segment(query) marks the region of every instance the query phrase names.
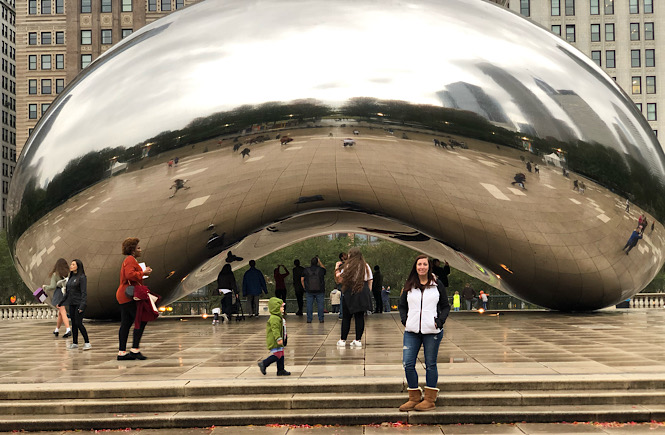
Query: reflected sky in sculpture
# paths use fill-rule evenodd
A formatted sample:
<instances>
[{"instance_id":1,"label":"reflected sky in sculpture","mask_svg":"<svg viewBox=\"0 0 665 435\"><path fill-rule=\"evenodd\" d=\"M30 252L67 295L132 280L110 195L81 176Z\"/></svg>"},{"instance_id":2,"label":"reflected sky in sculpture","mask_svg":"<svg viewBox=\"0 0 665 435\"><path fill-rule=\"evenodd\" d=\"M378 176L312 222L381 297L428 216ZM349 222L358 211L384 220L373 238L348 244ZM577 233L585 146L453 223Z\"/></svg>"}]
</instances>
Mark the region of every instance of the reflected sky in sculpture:
<instances>
[{"instance_id":1,"label":"reflected sky in sculpture","mask_svg":"<svg viewBox=\"0 0 665 435\"><path fill-rule=\"evenodd\" d=\"M484 278L502 276L494 285L530 301L557 309L592 309L611 304L645 286L663 263L660 235L641 242L649 259L626 264L620 249L635 223L634 216L609 212L627 196L646 209L651 222L665 210L644 192L647 184L657 196L665 169L663 152L645 120L621 89L586 57L549 32L494 4L471 0L397 2L343 1L205 1L162 19L134 33L101 56L64 91L38 125L21 156L10 192L10 236L19 271L31 288L42 282L55 258L77 256L86 263L97 304L90 304L89 315L96 317L115 312L112 294L121 257L118 248L123 237L137 235L143 239L145 259L157 272L150 285L169 299L192 289L192 283L173 288L193 270L222 267L218 255L271 224L322 210L349 209L425 234L439 245L412 246L438 256L461 255L459 267ZM562 147L571 170L596 181L582 199L568 198L567 179L556 180L556 170L544 170L538 179L529 174L528 192L511 192L514 172L525 172L522 158L538 161L534 154L517 151L526 144L545 153ZM261 128L272 140L252 146L248 160L231 151L236 136L243 143ZM434 137L465 141L470 149L454 151L432 147ZM186 178L192 188L171 199L167 187L176 178ZM164 162L177 154L194 169L164 171ZM362 128L355 148L342 150L340 138ZM220 236L215 253L206 248L209 223ZM129 161L128 171L110 178L110 164ZM292 134L295 141L283 146L274 139L276 134ZM300 197L321 194L322 201L298 202ZM560 233L576 234L567 241L545 236ZM356 216L353 224L328 229L364 227ZM593 211L568 207L591 202ZM278 245L292 243L283 230ZM344 187L360 171L366 175ZM252 256L269 253L252 247ZM467 172L452 177L461 164ZM306 237L306 228L292 238ZM393 184L393 193L380 188Z\"/></svg>"}]
</instances>

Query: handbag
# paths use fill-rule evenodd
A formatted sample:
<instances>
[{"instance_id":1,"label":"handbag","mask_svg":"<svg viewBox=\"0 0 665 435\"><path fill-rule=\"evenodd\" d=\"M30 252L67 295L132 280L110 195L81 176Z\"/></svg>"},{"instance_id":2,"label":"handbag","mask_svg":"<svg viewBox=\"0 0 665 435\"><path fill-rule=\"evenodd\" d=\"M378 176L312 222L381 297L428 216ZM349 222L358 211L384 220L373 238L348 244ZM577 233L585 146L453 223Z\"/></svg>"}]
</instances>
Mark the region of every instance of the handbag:
<instances>
[{"instance_id":1,"label":"handbag","mask_svg":"<svg viewBox=\"0 0 665 435\"><path fill-rule=\"evenodd\" d=\"M134 296L134 286L132 285L128 285L125 289L125 294L128 298L132 299ZM129 284L130 284L129 280L128 283Z\"/></svg>"}]
</instances>

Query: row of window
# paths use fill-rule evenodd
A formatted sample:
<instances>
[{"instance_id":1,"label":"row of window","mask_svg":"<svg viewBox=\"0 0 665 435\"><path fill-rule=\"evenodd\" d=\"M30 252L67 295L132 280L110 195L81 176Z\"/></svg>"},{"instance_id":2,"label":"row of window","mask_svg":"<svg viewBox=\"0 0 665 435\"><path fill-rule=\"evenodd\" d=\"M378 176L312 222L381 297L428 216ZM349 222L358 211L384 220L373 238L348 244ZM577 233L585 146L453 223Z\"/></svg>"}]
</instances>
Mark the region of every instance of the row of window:
<instances>
[{"instance_id":1,"label":"row of window","mask_svg":"<svg viewBox=\"0 0 665 435\"><path fill-rule=\"evenodd\" d=\"M2 106L15 111L15 102L16 102L15 98L14 98L3 92L2 95Z\"/></svg>"},{"instance_id":2,"label":"row of window","mask_svg":"<svg viewBox=\"0 0 665 435\"><path fill-rule=\"evenodd\" d=\"M112 33L112 29L101 29L101 45L109 45L113 44ZM92 30L81 30L81 45L92 45ZM121 29L121 40L133 33L133 29Z\"/></svg>"},{"instance_id":3,"label":"row of window","mask_svg":"<svg viewBox=\"0 0 665 435\"><path fill-rule=\"evenodd\" d=\"M53 40L53 32L41 32L41 37L39 38L39 42L43 45L51 45L54 41L56 45L60 45L65 44L65 31L55 31L55 40ZM37 45L38 43L38 32L28 32L28 45Z\"/></svg>"},{"instance_id":4,"label":"row of window","mask_svg":"<svg viewBox=\"0 0 665 435\"><path fill-rule=\"evenodd\" d=\"M42 32L39 36L37 32L28 32L28 45L37 45L38 41L42 45L50 45L54 42L57 45L65 44L65 31L55 31L55 40L53 40L53 36L52 32ZM105 45L109 45L113 44L112 33L112 29L101 29L101 44ZM81 45L92 45L92 30L81 30ZM133 33L133 29L121 29L121 38L125 38Z\"/></svg>"},{"instance_id":5,"label":"row of window","mask_svg":"<svg viewBox=\"0 0 665 435\"><path fill-rule=\"evenodd\" d=\"M37 119L38 115L38 104L29 104L28 107L29 111L28 116L29 119ZM41 106L41 115L39 116L43 116L50 106L50 103L42 103Z\"/></svg>"},{"instance_id":6,"label":"row of window","mask_svg":"<svg viewBox=\"0 0 665 435\"><path fill-rule=\"evenodd\" d=\"M2 36L3 36L9 39L9 41L15 43L15 36L16 34L14 30L7 25L3 23L2 26Z\"/></svg>"},{"instance_id":7,"label":"row of window","mask_svg":"<svg viewBox=\"0 0 665 435\"><path fill-rule=\"evenodd\" d=\"M615 27L614 23L605 23L605 41L612 42L616 40ZM565 39L569 42L576 42L576 27L573 23L565 26ZM591 42L601 42L601 24L591 24L591 32L590 34ZM630 40L635 41L640 41L640 23L630 23ZM654 40L654 22L648 22L644 24L644 40ZM562 25L552 25L551 28L552 33L561 36Z\"/></svg>"},{"instance_id":8,"label":"row of window","mask_svg":"<svg viewBox=\"0 0 665 435\"><path fill-rule=\"evenodd\" d=\"M7 21L10 25L14 26L15 24L15 12L3 5L2 6L2 16L3 20Z\"/></svg>"},{"instance_id":9,"label":"row of window","mask_svg":"<svg viewBox=\"0 0 665 435\"><path fill-rule=\"evenodd\" d=\"M31 15L48 15L53 13L58 14L65 14L64 0L28 0L28 13ZM184 7L184 0L148 0L147 3L147 11L157 11L158 1L160 6L160 11L172 11L174 2L176 10ZM100 0L99 11L102 13L110 13L113 11L112 0ZM92 13L92 0L81 0L80 5L80 13ZM121 0L121 12L133 12L133 7L132 0Z\"/></svg>"},{"instance_id":10,"label":"row of window","mask_svg":"<svg viewBox=\"0 0 665 435\"><path fill-rule=\"evenodd\" d=\"M10 46L7 42L3 41L2 42L2 54L9 56L10 59L15 60L15 54L16 52L14 47Z\"/></svg>"},{"instance_id":11,"label":"row of window","mask_svg":"<svg viewBox=\"0 0 665 435\"><path fill-rule=\"evenodd\" d=\"M2 112L2 116L3 124L8 125L11 127L15 127L16 118L14 114L11 113L4 110Z\"/></svg>"},{"instance_id":12,"label":"row of window","mask_svg":"<svg viewBox=\"0 0 665 435\"><path fill-rule=\"evenodd\" d=\"M2 163L2 175L5 177L10 177L10 179L13 175L13 172L14 166L6 163ZM3 211L5 211L4 209L3 207Z\"/></svg>"},{"instance_id":13,"label":"row of window","mask_svg":"<svg viewBox=\"0 0 665 435\"><path fill-rule=\"evenodd\" d=\"M53 92L53 79L41 79L40 81L41 87L40 85L42 95L51 95ZM34 95L38 94L38 79L28 79L28 92L30 95ZM65 84L65 79L55 79L55 94L60 94L64 88Z\"/></svg>"},{"instance_id":14,"label":"row of window","mask_svg":"<svg viewBox=\"0 0 665 435\"><path fill-rule=\"evenodd\" d=\"M8 160L8 159L12 162L16 162L16 150L4 145L2 147L2 159L4 160Z\"/></svg>"},{"instance_id":15,"label":"row of window","mask_svg":"<svg viewBox=\"0 0 665 435\"><path fill-rule=\"evenodd\" d=\"M2 132L2 137L3 141L7 142L13 145L15 145L16 141L16 133L9 130L3 127Z\"/></svg>"},{"instance_id":16,"label":"row of window","mask_svg":"<svg viewBox=\"0 0 665 435\"><path fill-rule=\"evenodd\" d=\"M14 95L16 94L15 89L15 82L7 77L3 75L2 78L2 85L3 89L8 91L12 94Z\"/></svg>"},{"instance_id":17,"label":"row of window","mask_svg":"<svg viewBox=\"0 0 665 435\"><path fill-rule=\"evenodd\" d=\"M6 59L2 59L2 71L7 73L13 77L17 76L16 75L16 69L15 64L14 64L10 62Z\"/></svg>"},{"instance_id":18,"label":"row of window","mask_svg":"<svg viewBox=\"0 0 665 435\"><path fill-rule=\"evenodd\" d=\"M551 0L550 7L551 16L561 16L562 8L566 16L575 16L575 0ZM610 15L614 14L614 0L590 0L590 15L600 15L601 9L605 15ZM641 4L643 13L648 14L654 13L653 0L629 0L629 10L630 14L639 14ZM530 8L531 0L520 0L520 13L524 16L530 16Z\"/></svg>"},{"instance_id":19,"label":"row of window","mask_svg":"<svg viewBox=\"0 0 665 435\"><path fill-rule=\"evenodd\" d=\"M637 49L635 50L631 50L631 68L638 68L642 66L641 50ZM655 67L655 49L645 49L644 64L645 67ZM606 50L605 53L606 57L605 68L616 68L616 57L615 50ZM601 51L595 50L591 52L591 58L598 66L602 66L601 55Z\"/></svg>"},{"instance_id":20,"label":"row of window","mask_svg":"<svg viewBox=\"0 0 665 435\"><path fill-rule=\"evenodd\" d=\"M65 65L64 54L57 54L53 55L49 54L41 54L41 70L49 70L53 69L52 60L52 56L55 56L55 69L64 69ZM28 66L29 70L37 70L38 65L37 61L39 57L36 55L28 55Z\"/></svg>"},{"instance_id":21,"label":"row of window","mask_svg":"<svg viewBox=\"0 0 665 435\"><path fill-rule=\"evenodd\" d=\"M656 94L656 76L645 76L645 90L646 94ZM642 76L633 76L631 82L632 94L642 94Z\"/></svg>"}]
</instances>

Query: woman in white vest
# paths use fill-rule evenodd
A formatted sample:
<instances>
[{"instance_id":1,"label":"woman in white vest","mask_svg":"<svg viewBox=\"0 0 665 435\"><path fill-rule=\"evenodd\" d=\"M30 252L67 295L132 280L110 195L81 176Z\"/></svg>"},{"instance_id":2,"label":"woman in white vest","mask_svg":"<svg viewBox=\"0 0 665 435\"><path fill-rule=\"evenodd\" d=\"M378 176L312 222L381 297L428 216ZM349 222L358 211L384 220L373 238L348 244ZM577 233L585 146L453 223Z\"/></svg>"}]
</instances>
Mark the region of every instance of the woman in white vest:
<instances>
[{"instance_id":1,"label":"woman in white vest","mask_svg":"<svg viewBox=\"0 0 665 435\"><path fill-rule=\"evenodd\" d=\"M443 335L443 326L450 310L450 306L445 288L432 272L429 259L426 255L420 255L416 259L400 295L399 310L402 323L405 327L403 342L403 364L408 386L409 400L400 407L400 411L424 411L434 409L439 389L436 388L438 380L437 361L438 351ZM424 349L426 371L426 384L424 398L418 384L418 375L415 367L417 356L422 345Z\"/></svg>"}]
</instances>

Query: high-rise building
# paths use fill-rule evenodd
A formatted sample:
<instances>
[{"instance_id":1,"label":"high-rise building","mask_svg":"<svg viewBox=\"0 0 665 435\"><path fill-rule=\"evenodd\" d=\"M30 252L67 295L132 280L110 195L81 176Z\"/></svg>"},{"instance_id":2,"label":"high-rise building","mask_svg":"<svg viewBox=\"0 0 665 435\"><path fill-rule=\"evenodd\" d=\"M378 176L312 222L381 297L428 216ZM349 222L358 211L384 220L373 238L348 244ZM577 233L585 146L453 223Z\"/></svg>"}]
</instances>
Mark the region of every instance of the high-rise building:
<instances>
[{"instance_id":1,"label":"high-rise building","mask_svg":"<svg viewBox=\"0 0 665 435\"><path fill-rule=\"evenodd\" d=\"M7 223L6 216L7 200L10 181L13 175L17 157L16 144L16 97L15 93L16 83L16 57L15 4L14 0L0 0L2 8L2 30L0 38L2 45L2 50L0 56L2 64L2 153L1 159L2 171L0 178L2 185L2 190L0 195L2 203L0 229L6 229Z\"/></svg>"},{"instance_id":2,"label":"high-rise building","mask_svg":"<svg viewBox=\"0 0 665 435\"><path fill-rule=\"evenodd\" d=\"M627 92L645 117L656 134L665 127L660 127L665 120L665 92L658 91L658 71L665 71L665 53L662 48L665 41L665 4L652 0L512 0L505 6L541 25L556 35L569 42L595 62Z\"/></svg>"},{"instance_id":3,"label":"high-rise building","mask_svg":"<svg viewBox=\"0 0 665 435\"><path fill-rule=\"evenodd\" d=\"M39 119L54 99L79 72L116 43L141 27L192 3L197 0L21 0L16 9L16 19L18 59L16 63L19 80L17 90L16 151L19 153Z\"/></svg>"}]
</instances>

